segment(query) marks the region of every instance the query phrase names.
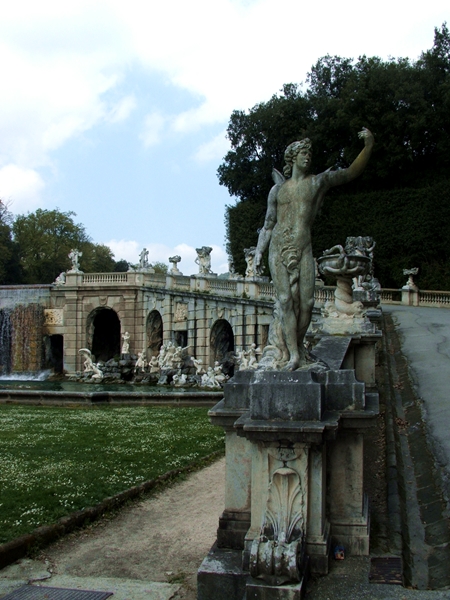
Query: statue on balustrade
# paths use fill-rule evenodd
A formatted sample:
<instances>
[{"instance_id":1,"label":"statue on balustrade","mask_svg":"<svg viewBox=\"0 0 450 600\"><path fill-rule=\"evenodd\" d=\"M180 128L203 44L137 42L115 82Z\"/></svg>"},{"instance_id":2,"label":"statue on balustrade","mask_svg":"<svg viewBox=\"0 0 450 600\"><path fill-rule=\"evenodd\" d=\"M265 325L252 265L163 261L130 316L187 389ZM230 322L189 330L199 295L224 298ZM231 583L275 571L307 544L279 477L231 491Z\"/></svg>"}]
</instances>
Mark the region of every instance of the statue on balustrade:
<instances>
[{"instance_id":1,"label":"statue on balustrade","mask_svg":"<svg viewBox=\"0 0 450 600\"><path fill-rule=\"evenodd\" d=\"M67 272L72 273L81 273L80 268L79 260L83 253L76 249L72 249L69 254L68 256L72 263L71 269Z\"/></svg>"},{"instance_id":2,"label":"statue on balustrade","mask_svg":"<svg viewBox=\"0 0 450 600\"><path fill-rule=\"evenodd\" d=\"M211 266L211 257L212 247L204 246L200 248L196 248L197 256L195 262L199 267L199 274L207 275L212 273Z\"/></svg>"},{"instance_id":3,"label":"statue on balustrade","mask_svg":"<svg viewBox=\"0 0 450 600\"><path fill-rule=\"evenodd\" d=\"M245 275L246 278L252 278L256 276L255 265L254 263L256 247L252 246L252 247L244 249L245 260L247 265Z\"/></svg>"},{"instance_id":4,"label":"statue on balustrade","mask_svg":"<svg viewBox=\"0 0 450 600\"><path fill-rule=\"evenodd\" d=\"M348 168L333 171L329 169L317 175L309 174L312 156L312 145L309 139L294 142L287 147L284 156L286 164L282 174L274 169L273 176L275 184L270 191L264 225L260 232L254 260L256 272L262 275L262 259L264 251L269 248L269 266L277 297L274 310L274 316L269 335L269 343L260 362L261 368L278 369L292 371L308 364L311 360L304 346L304 338L311 320L314 298L315 268L311 240L311 228L327 191L331 188L351 181L361 174L369 161L374 142L373 134L364 127L358 136L364 141L364 148Z\"/></svg>"}]
</instances>

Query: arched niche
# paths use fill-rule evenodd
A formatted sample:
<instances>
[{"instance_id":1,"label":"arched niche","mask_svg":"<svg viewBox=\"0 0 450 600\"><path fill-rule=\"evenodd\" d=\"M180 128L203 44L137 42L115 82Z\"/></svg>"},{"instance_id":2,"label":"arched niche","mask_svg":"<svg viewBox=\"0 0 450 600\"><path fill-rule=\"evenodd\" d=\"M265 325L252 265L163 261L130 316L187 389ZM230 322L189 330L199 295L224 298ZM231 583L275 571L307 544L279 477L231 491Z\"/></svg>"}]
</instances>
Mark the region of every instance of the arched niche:
<instances>
[{"instance_id":1,"label":"arched niche","mask_svg":"<svg viewBox=\"0 0 450 600\"><path fill-rule=\"evenodd\" d=\"M44 338L45 362L44 367L51 369L56 373L60 374L63 373L64 367L64 337L60 334L45 335Z\"/></svg>"},{"instance_id":2,"label":"arched niche","mask_svg":"<svg viewBox=\"0 0 450 600\"><path fill-rule=\"evenodd\" d=\"M152 310L147 317L146 329L147 347L147 359L158 354L163 342L163 323L161 315L157 310Z\"/></svg>"},{"instance_id":3,"label":"arched niche","mask_svg":"<svg viewBox=\"0 0 450 600\"><path fill-rule=\"evenodd\" d=\"M230 323L224 319L220 319L215 322L211 330L210 339L210 365L213 366L215 361L217 361L222 364L223 372L228 375L232 376L234 372L234 364L232 358L235 349L234 342L234 334Z\"/></svg>"},{"instance_id":4,"label":"arched niche","mask_svg":"<svg viewBox=\"0 0 450 600\"><path fill-rule=\"evenodd\" d=\"M120 321L118 315L113 309L106 307L99 307L90 313L87 323L87 338L88 346L95 358L95 361L107 361L115 357L120 358Z\"/></svg>"}]
</instances>

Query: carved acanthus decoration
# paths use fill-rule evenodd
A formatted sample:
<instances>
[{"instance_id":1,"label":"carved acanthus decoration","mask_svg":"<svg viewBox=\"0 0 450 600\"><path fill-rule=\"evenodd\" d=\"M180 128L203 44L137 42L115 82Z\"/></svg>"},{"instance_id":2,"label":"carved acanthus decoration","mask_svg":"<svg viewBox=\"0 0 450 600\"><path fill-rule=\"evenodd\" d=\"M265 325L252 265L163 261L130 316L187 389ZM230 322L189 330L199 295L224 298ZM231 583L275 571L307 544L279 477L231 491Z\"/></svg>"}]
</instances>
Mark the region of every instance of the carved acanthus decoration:
<instances>
[{"instance_id":1,"label":"carved acanthus decoration","mask_svg":"<svg viewBox=\"0 0 450 600\"><path fill-rule=\"evenodd\" d=\"M188 312L188 305L184 303L177 303L175 313L175 321L180 322L187 320Z\"/></svg>"},{"instance_id":2,"label":"carved acanthus decoration","mask_svg":"<svg viewBox=\"0 0 450 600\"><path fill-rule=\"evenodd\" d=\"M307 468L305 461L297 460L299 453L286 447L275 450L275 456L269 458L271 477L269 486L267 503L260 536L253 541L250 554L250 572L253 577L262 579L273 585L280 585L290 582L297 582L301 580L304 551L306 508L306 491L302 487L299 468L304 471L303 480L306 481ZM274 468L274 463L283 462L282 467ZM292 461L292 467L286 464Z\"/></svg>"},{"instance_id":3,"label":"carved acanthus decoration","mask_svg":"<svg viewBox=\"0 0 450 600\"><path fill-rule=\"evenodd\" d=\"M64 325L63 314L63 309L44 309L45 325Z\"/></svg>"}]
</instances>

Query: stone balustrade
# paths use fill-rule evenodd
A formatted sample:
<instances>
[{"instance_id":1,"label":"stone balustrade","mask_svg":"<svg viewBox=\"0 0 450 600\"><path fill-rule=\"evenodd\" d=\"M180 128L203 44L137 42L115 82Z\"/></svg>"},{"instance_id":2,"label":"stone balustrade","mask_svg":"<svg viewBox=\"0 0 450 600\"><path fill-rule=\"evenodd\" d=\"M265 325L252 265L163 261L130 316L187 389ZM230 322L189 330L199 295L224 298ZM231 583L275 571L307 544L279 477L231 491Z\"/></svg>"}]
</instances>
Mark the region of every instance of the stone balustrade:
<instances>
[{"instance_id":1,"label":"stone balustrade","mask_svg":"<svg viewBox=\"0 0 450 600\"><path fill-rule=\"evenodd\" d=\"M138 272L114 273L89 273L72 276L81 278L81 285L112 286L119 284L140 285L156 288L164 288L183 291L203 292L226 297L246 297L254 299L274 300L275 292L273 285L265 278L256 278L222 279L217 277L187 276L178 276L167 274ZM450 291L441 291L408 289L382 288L381 293L381 304L400 304L412 306L450 307ZM320 286L315 289L315 304L321 306L334 298L335 286ZM69 273L67 284L71 284Z\"/></svg>"},{"instance_id":2,"label":"stone balustrade","mask_svg":"<svg viewBox=\"0 0 450 600\"><path fill-rule=\"evenodd\" d=\"M127 285L134 286L138 285L153 288L164 288L173 290L209 293L208 294L231 298L235 297L269 301L275 299L275 291L273 286L267 278L233 279L222 279L217 277L187 276L132 271L121 273L67 273L66 286L107 287ZM421 290L405 287L401 289L385 288L381 289L381 305L400 305L450 308L450 291ZM0 306L8 306L8 292L13 298L15 303L29 303L37 293L49 295L53 285L1 286ZM315 305L321 307L328 301L333 301L335 286L317 286L315 292Z\"/></svg>"}]
</instances>

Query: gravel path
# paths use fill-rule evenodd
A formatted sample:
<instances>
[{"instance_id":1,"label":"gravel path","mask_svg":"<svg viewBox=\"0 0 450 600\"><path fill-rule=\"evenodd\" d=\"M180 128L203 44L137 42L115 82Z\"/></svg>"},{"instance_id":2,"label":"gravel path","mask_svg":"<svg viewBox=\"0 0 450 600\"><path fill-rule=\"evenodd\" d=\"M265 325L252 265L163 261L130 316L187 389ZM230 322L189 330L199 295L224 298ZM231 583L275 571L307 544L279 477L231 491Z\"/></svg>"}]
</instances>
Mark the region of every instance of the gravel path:
<instances>
[{"instance_id":1,"label":"gravel path","mask_svg":"<svg viewBox=\"0 0 450 600\"><path fill-rule=\"evenodd\" d=\"M174 484L159 493L125 507L111 519L103 519L86 529L69 535L48 548L33 561L23 561L22 569L31 573L51 571L53 576L44 584L50 586L55 576L120 578L145 581L176 583L182 583L174 598L186 600L196 600L196 572L215 540L219 517L224 507L224 477L225 459L222 458L206 468L191 474L183 481ZM1 578L13 577L19 566L13 565L1 571Z\"/></svg>"}]
</instances>

